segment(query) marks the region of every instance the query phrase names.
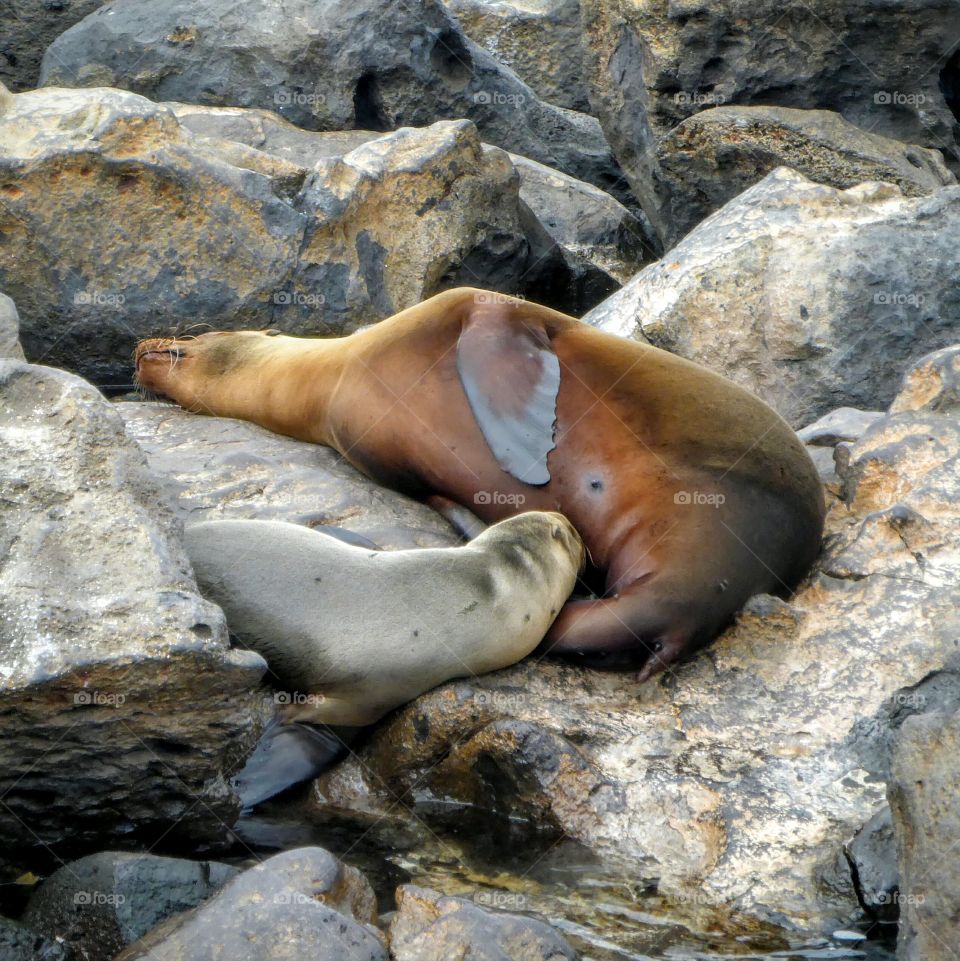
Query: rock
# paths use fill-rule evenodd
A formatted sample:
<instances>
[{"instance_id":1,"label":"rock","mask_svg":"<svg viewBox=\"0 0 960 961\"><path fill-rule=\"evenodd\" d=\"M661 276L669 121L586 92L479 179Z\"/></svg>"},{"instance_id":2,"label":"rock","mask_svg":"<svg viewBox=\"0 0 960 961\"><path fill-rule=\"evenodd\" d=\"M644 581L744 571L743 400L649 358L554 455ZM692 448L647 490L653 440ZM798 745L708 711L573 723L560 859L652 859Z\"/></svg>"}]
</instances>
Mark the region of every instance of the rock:
<instances>
[{"instance_id":1,"label":"rock","mask_svg":"<svg viewBox=\"0 0 960 961\"><path fill-rule=\"evenodd\" d=\"M893 828L890 808L885 806L865 824L846 847L845 854L853 873L854 882L860 903L871 916L885 923L893 924L897 922L899 914L899 877Z\"/></svg>"},{"instance_id":2,"label":"rock","mask_svg":"<svg viewBox=\"0 0 960 961\"><path fill-rule=\"evenodd\" d=\"M814 183L782 167L703 222L660 261L642 270L631 282L583 318L601 329L645 340L714 369L762 397L793 424L804 424L841 405L873 410L890 404L902 370L919 356L956 341L960 319L960 261L951 238L960 231L960 187L947 187L928 197L906 198L892 185L864 185L842 191Z\"/></svg>"},{"instance_id":3,"label":"rock","mask_svg":"<svg viewBox=\"0 0 960 961\"><path fill-rule=\"evenodd\" d=\"M316 4L306 0L289 0L281 11L272 0L255 0L227 11L214 0L173 0L165 5L121 0L109 3L59 37L44 57L42 84L68 86L119 86L154 99L274 109L297 125L316 130L374 129L383 131L405 126L423 126L441 119L472 119L487 142L534 159L603 188L618 187L623 182L598 123L593 117L544 103L516 75L467 38L439 0L383 3L378 0Z\"/></svg>"},{"instance_id":4,"label":"rock","mask_svg":"<svg viewBox=\"0 0 960 961\"><path fill-rule=\"evenodd\" d=\"M368 480L330 448L286 438L249 423L227 418L201 417L169 404L122 402L115 405L129 435L145 453L150 470L166 488L181 520L190 523L224 518L280 520L315 528L326 525L344 527L387 549L455 546L462 540L438 512Z\"/></svg>"},{"instance_id":5,"label":"rock","mask_svg":"<svg viewBox=\"0 0 960 961\"><path fill-rule=\"evenodd\" d=\"M0 957L5 961L72 961L72 957L63 943L45 938L25 926L7 918L0 917Z\"/></svg>"},{"instance_id":6,"label":"rock","mask_svg":"<svg viewBox=\"0 0 960 961\"><path fill-rule=\"evenodd\" d=\"M831 494L826 549L814 572L790 602L757 596L713 646L655 682L639 686L629 675L591 671L558 661L530 659L504 672L449 683L419 698L385 721L355 755L317 781L313 802L320 814L354 808L363 813L395 801L473 804L574 839L603 858L635 887L652 881L692 925L705 912L726 930L750 931L758 919L823 934L850 927L862 914L844 846L884 804L893 739L906 718L920 711L960 704L960 675L954 671L960 622L960 423L955 416L924 409L884 415L855 442L841 447L839 495Z\"/></svg>"},{"instance_id":7,"label":"rock","mask_svg":"<svg viewBox=\"0 0 960 961\"><path fill-rule=\"evenodd\" d=\"M582 73L583 47L579 0L525 0L490 2L483 0L443 0L468 37L513 71L543 99L555 105L578 111L590 112L589 93Z\"/></svg>"},{"instance_id":8,"label":"rock","mask_svg":"<svg viewBox=\"0 0 960 961\"><path fill-rule=\"evenodd\" d=\"M434 891L407 883L397 889L397 910L390 923L391 957L396 961L435 961L454 957L462 961L559 961L563 959L575 961L577 954L561 935L544 922L520 915L488 910L462 898L443 896Z\"/></svg>"},{"instance_id":9,"label":"rock","mask_svg":"<svg viewBox=\"0 0 960 961\"><path fill-rule=\"evenodd\" d=\"M4 294L0 293L0 358L24 359L23 352L19 342L19 316L14 301Z\"/></svg>"},{"instance_id":10,"label":"rock","mask_svg":"<svg viewBox=\"0 0 960 961\"><path fill-rule=\"evenodd\" d=\"M238 869L225 864L119 852L100 852L65 865L48 878L33 895L22 920L35 930L49 937L63 940L76 955L89 961L109 961L126 946L144 935L164 919L193 907L207 899L238 873Z\"/></svg>"},{"instance_id":11,"label":"rock","mask_svg":"<svg viewBox=\"0 0 960 961\"><path fill-rule=\"evenodd\" d=\"M909 718L902 726L895 750L889 794L893 815L901 880L899 898L901 920L898 944L898 958L902 961L949 961L960 941L960 880L954 850L960 830L960 809L957 804L960 781L960 712L933 712Z\"/></svg>"},{"instance_id":12,"label":"rock","mask_svg":"<svg viewBox=\"0 0 960 961\"><path fill-rule=\"evenodd\" d=\"M821 417L817 421L798 431L798 436L805 444L816 447L834 447L841 442L855 442L875 422L885 416L883 411L867 411L846 407L836 409Z\"/></svg>"},{"instance_id":13,"label":"rock","mask_svg":"<svg viewBox=\"0 0 960 961\"><path fill-rule=\"evenodd\" d=\"M906 375L903 384L890 410L896 413L908 411L929 410L935 413L954 414L960 409L960 346L953 345L922 358Z\"/></svg>"},{"instance_id":14,"label":"rock","mask_svg":"<svg viewBox=\"0 0 960 961\"><path fill-rule=\"evenodd\" d=\"M59 364L112 387L129 387L131 351L138 338L191 328L198 319L215 328L271 327L300 334L342 332L387 316L456 283L460 271L519 293L529 249L521 222L517 177L506 153L483 149L474 127L466 121L440 123L425 130L400 130L311 169L232 142L196 136L182 126L169 108L120 90L59 90L48 88L13 96L13 106L0 116L0 227L10 239L0 249L0 284L18 303L24 348L30 359Z\"/></svg>"},{"instance_id":15,"label":"rock","mask_svg":"<svg viewBox=\"0 0 960 961\"><path fill-rule=\"evenodd\" d=\"M659 141L647 195L655 198L654 209L648 209L666 248L670 248L701 221L779 166L789 167L815 182L842 189L879 180L897 185L905 196L920 196L956 182L955 176L948 170L939 151L906 144L858 128L833 111L763 106L721 106L696 113L671 130Z\"/></svg>"},{"instance_id":16,"label":"rock","mask_svg":"<svg viewBox=\"0 0 960 961\"><path fill-rule=\"evenodd\" d=\"M685 119L707 109L724 105L812 108L839 112L845 120L877 135L943 151L955 166L958 155L956 115L960 107L960 55L955 50L960 27L960 7L942 0L914 0L900 5L878 0L815 0L801 8L788 10L777 0L721 0L715 3L662 4L644 0L581 0L585 47L584 62L594 111L643 209L656 221L657 201L650 190L656 176L657 152L661 141Z\"/></svg>"},{"instance_id":17,"label":"rock","mask_svg":"<svg viewBox=\"0 0 960 961\"><path fill-rule=\"evenodd\" d=\"M179 530L135 445L125 437L121 417L89 384L63 372L8 360L0 362L0 486L5 492L0 508L0 792L0 839L5 859L24 849L42 862L50 849L82 853L105 843L131 844L142 838L219 841L240 808L226 781L253 748L257 735L256 687L266 665L252 652L230 651L222 612L200 597L177 536Z\"/></svg>"},{"instance_id":18,"label":"rock","mask_svg":"<svg viewBox=\"0 0 960 961\"><path fill-rule=\"evenodd\" d=\"M195 961L234 958L250 961L298 961L309 956L336 961L387 961L387 952L374 926L376 898L364 876L321 848L307 847L281 853L243 872L203 905L170 919L117 956L116 961Z\"/></svg>"},{"instance_id":19,"label":"rock","mask_svg":"<svg viewBox=\"0 0 960 961\"><path fill-rule=\"evenodd\" d=\"M41 60L45 50L60 34L100 6L104 0L17 0L7 5L7 11L4 17L4 33L0 45L0 82L15 90L34 88L39 82Z\"/></svg>"}]
</instances>

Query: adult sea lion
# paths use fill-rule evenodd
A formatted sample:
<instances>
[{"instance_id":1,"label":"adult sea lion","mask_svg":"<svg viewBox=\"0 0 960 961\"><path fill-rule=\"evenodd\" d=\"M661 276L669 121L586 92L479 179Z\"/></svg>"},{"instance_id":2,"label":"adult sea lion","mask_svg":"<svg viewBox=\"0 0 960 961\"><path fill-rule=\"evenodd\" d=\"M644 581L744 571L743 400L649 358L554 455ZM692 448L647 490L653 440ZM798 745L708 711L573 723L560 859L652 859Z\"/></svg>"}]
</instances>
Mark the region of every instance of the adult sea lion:
<instances>
[{"instance_id":1,"label":"adult sea lion","mask_svg":"<svg viewBox=\"0 0 960 961\"><path fill-rule=\"evenodd\" d=\"M269 332L217 332L190 339L152 339L138 345L136 360L139 383L195 412L243 418L290 436L332 446L373 479L423 500L438 496L466 506L488 523L523 510L560 510L583 536L603 597L568 602L548 634L546 645L605 667L639 667L642 680L715 637L752 593L791 591L818 553L824 515L822 487L813 464L788 424L758 398L705 368L652 347L601 332L552 309L485 291L463 288L443 293L346 338L318 339L270 336Z\"/></svg>"},{"instance_id":2,"label":"adult sea lion","mask_svg":"<svg viewBox=\"0 0 960 961\"><path fill-rule=\"evenodd\" d=\"M392 709L451 678L496 670L517 662L536 648L571 592L584 562L584 546L573 526L562 514L529 512L498 522L463 547L373 552L301 526L277 521L231 520L200 523L186 528L185 545L203 594L222 606L232 633L265 658L278 686L287 692L280 711L283 720L338 725L370 725Z\"/></svg>"}]
</instances>

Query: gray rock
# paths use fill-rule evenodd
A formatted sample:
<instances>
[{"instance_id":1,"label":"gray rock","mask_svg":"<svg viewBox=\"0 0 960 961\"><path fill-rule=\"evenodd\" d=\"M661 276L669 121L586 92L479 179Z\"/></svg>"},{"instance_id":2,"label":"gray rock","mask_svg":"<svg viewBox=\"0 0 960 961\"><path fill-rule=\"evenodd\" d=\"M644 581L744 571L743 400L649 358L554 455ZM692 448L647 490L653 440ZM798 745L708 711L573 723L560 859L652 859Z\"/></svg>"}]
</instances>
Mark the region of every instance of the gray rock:
<instances>
[{"instance_id":1,"label":"gray rock","mask_svg":"<svg viewBox=\"0 0 960 961\"><path fill-rule=\"evenodd\" d=\"M23 352L19 342L19 316L14 301L4 294L0 293L0 358L10 358L24 360Z\"/></svg>"},{"instance_id":2,"label":"gray rock","mask_svg":"<svg viewBox=\"0 0 960 961\"><path fill-rule=\"evenodd\" d=\"M779 0L720 0L710 3L660 4L642 0L582 0L586 70L593 109L641 205L655 221L658 204L650 189L655 179L659 144L680 122L706 109L732 104L835 110L848 121L874 134L943 151L955 170L958 164L957 125L960 58L955 49L960 29L960 7L948 0L910 0L892 5L884 0L812 0L802 6L786 8Z\"/></svg>"},{"instance_id":3,"label":"gray rock","mask_svg":"<svg viewBox=\"0 0 960 961\"><path fill-rule=\"evenodd\" d=\"M32 896L22 919L25 924L52 939L60 939L80 957L90 961L109 961L123 948L141 937L166 918L197 905L211 896L239 872L229 865L206 861L200 862L142 854L102 851L66 865L47 878Z\"/></svg>"},{"instance_id":4,"label":"gray rock","mask_svg":"<svg viewBox=\"0 0 960 961\"><path fill-rule=\"evenodd\" d=\"M865 824L846 847L845 853L854 874L854 882L861 905L875 918L885 923L895 924L899 916L899 875L891 812L889 807L885 806Z\"/></svg>"},{"instance_id":5,"label":"gray rock","mask_svg":"<svg viewBox=\"0 0 960 961\"><path fill-rule=\"evenodd\" d=\"M605 188L621 184L621 177L595 118L545 103L514 74L468 38L438 0L383 4L377 0L344 0L319 4L304 0L288 0L281 10L273 0L257 0L227 7L213 0L176 0L159 6L146 0L120 0L106 5L59 37L44 56L43 85L121 86L154 99L274 109L298 125L317 130L372 129L385 130L429 124L439 119L468 118L475 122L485 140Z\"/></svg>"},{"instance_id":6,"label":"gray rock","mask_svg":"<svg viewBox=\"0 0 960 961\"><path fill-rule=\"evenodd\" d=\"M901 880L899 896L901 919L897 957L903 961L948 961L954 957L960 940L960 876L956 854L957 839L960 835L960 806L956 803L960 789L960 713L932 712L910 718L904 723L897 742L889 791L896 836Z\"/></svg>"},{"instance_id":7,"label":"gray rock","mask_svg":"<svg viewBox=\"0 0 960 961\"><path fill-rule=\"evenodd\" d=\"M256 686L266 666L254 653L230 650L222 611L200 598L177 536L178 528L145 465L142 453L125 435L120 415L90 385L65 372L0 360L0 566L0 708L3 720L0 742L0 841L6 857L25 847L44 858L43 846L81 851L142 835L219 840L240 808L226 780L252 749L257 737Z\"/></svg>"},{"instance_id":8,"label":"gray rock","mask_svg":"<svg viewBox=\"0 0 960 961\"><path fill-rule=\"evenodd\" d=\"M960 334L960 187L946 187L928 197L906 198L893 185L864 185L842 191L812 182L781 167L698 226L679 245L583 318L602 329L647 341L708 366L760 395L794 425L805 424L841 405L873 410L890 404L904 368L925 353L955 342Z\"/></svg>"},{"instance_id":9,"label":"gray rock","mask_svg":"<svg viewBox=\"0 0 960 961\"><path fill-rule=\"evenodd\" d=\"M698 112L675 127L659 141L647 196L655 198L654 208L648 208L666 249L671 247L701 221L779 166L790 167L815 182L843 189L874 180L896 184L906 196L919 196L956 182L955 176L948 170L939 151L910 145L860 129L832 111L763 106L722 106Z\"/></svg>"},{"instance_id":10,"label":"gray rock","mask_svg":"<svg viewBox=\"0 0 960 961\"><path fill-rule=\"evenodd\" d=\"M170 919L118 955L115 961L213 961L236 958L245 961L297 961L314 957L332 961L388 961L381 934L374 928L376 900L368 881L354 868L347 866L322 848L308 847L281 853L243 872L203 905Z\"/></svg>"},{"instance_id":11,"label":"gray rock","mask_svg":"<svg viewBox=\"0 0 960 961\"><path fill-rule=\"evenodd\" d=\"M0 958L4 961L73 961L73 957L63 943L46 938L25 926L7 918L0 917Z\"/></svg>"},{"instance_id":12,"label":"gray rock","mask_svg":"<svg viewBox=\"0 0 960 961\"><path fill-rule=\"evenodd\" d=\"M409 884L397 888L397 910L390 923L391 956L396 961L434 961L443 958L456 958L460 961L554 961L575 961L577 954L564 938L548 924L530 917L489 910L463 898L443 896L432 890Z\"/></svg>"},{"instance_id":13,"label":"gray rock","mask_svg":"<svg viewBox=\"0 0 960 961\"><path fill-rule=\"evenodd\" d=\"M445 4L468 36L500 62L510 68L543 99L553 104L574 110L590 112L589 95L582 68L583 44L579 0L497 0L444 0Z\"/></svg>"},{"instance_id":14,"label":"gray rock","mask_svg":"<svg viewBox=\"0 0 960 961\"><path fill-rule=\"evenodd\" d=\"M937 413L956 415L960 407L960 346L954 345L921 358L906 374L900 390L891 408L895 412L928 410Z\"/></svg>"},{"instance_id":15,"label":"gray rock","mask_svg":"<svg viewBox=\"0 0 960 961\"><path fill-rule=\"evenodd\" d=\"M789 603L770 597L753 598L734 624L710 648L651 683L639 685L628 675L592 671L553 661L527 661L508 670L444 686L419 698L385 721L355 754L318 780L313 803L322 815L355 808L360 815L429 797L525 817L586 847L637 885L654 880L679 923L696 924L704 909L743 931L750 916L808 932L833 933L863 917L844 846L884 804L894 738L906 719L920 711L960 704L960 676L954 670L960 626L960 428L957 416L917 409L883 416L854 443L843 445L837 492L828 491L827 547L814 572ZM916 367L937 382L936 368L921 360Z\"/></svg>"},{"instance_id":16,"label":"gray rock","mask_svg":"<svg viewBox=\"0 0 960 961\"><path fill-rule=\"evenodd\" d=\"M868 427L885 415L883 411L866 411L848 407L842 407L831 411L797 432L800 439L807 445L818 447L834 447L841 442L852 442L858 440Z\"/></svg>"},{"instance_id":17,"label":"gray rock","mask_svg":"<svg viewBox=\"0 0 960 961\"><path fill-rule=\"evenodd\" d=\"M41 60L47 47L62 33L101 5L104 0L11 0L5 5L3 34L0 40L0 82L17 91L35 87L39 82Z\"/></svg>"},{"instance_id":18,"label":"gray rock","mask_svg":"<svg viewBox=\"0 0 960 961\"><path fill-rule=\"evenodd\" d=\"M0 185L13 184L0 209L0 229L14 239L0 247L0 286L17 301L26 356L76 370L103 385L129 386L131 349L141 337L193 329L198 321L219 328L270 327L302 334L341 332L382 318L452 285L463 271L514 293L522 286L529 250L521 220L517 176L505 152L483 149L474 127L466 121L440 123L425 130L401 130L310 168L234 142L198 136L183 128L172 110L125 91L44 89L12 96L12 105L0 115Z\"/></svg>"},{"instance_id":19,"label":"gray rock","mask_svg":"<svg viewBox=\"0 0 960 961\"><path fill-rule=\"evenodd\" d=\"M330 448L286 438L240 420L197 416L170 404L122 402L115 405L129 435L145 453L150 470L166 488L182 521L189 523L225 518L281 520L314 528L326 525L345 527L386 549L454 546L462 541L441 515L403 495L375 485Z\"/></svg>"}]
</instances>

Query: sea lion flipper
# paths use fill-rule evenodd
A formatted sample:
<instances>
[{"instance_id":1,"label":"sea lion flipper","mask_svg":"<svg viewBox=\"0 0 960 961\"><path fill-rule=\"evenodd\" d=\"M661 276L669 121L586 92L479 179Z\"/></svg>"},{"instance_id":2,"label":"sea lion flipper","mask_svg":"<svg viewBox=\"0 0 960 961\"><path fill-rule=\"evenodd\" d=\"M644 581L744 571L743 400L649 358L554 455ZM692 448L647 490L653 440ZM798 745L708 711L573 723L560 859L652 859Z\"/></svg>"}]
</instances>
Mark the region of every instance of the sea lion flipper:
<instances>
[{"instance_id":1,"label":"sea lion flipper","mask_svg":"<svg viewBox=\"0 0 960 961\"><path fill-rule=\"evenodd\" d=\"M555 445L556 403L560 385L560 364L541 324L519 320L513 312L513 304L477 307L463 324L457 347L457 370L474 416L493 455L502 469L516 478L531 485L543 485L551 480L546 458Z\"/></svg>"}]
</instances>

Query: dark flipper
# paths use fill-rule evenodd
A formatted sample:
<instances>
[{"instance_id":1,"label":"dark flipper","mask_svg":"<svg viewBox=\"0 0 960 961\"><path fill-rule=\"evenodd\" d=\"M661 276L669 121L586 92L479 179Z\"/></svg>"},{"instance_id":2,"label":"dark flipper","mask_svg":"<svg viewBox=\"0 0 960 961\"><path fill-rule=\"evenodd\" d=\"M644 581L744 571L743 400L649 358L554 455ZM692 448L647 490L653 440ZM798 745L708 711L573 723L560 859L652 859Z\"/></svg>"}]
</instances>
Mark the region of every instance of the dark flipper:
<instances>
[{"instance_id":1,"label":"dark flipper","mask_svg":"<svg viewBox=\"0 0 960 961\"><path fill-rule=\"evenodd\" d=\"M560 383L560 365L542 325L533 320L525 321L517 316L515 303L477 305L464 323L457 347L457 369L473 414L493 455L501 468L519 480L532 485L542 485L551 481L546 457L554 447L556 404Z\"/></svg>"}]
</instances>

